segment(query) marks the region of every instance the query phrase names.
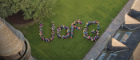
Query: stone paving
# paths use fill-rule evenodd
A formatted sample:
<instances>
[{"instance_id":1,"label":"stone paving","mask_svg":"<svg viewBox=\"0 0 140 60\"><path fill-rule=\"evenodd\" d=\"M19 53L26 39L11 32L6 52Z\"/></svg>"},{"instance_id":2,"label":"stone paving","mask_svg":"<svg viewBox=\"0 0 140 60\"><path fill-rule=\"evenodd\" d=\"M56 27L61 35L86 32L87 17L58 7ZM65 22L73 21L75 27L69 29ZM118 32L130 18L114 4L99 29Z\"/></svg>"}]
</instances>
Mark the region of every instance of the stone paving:
<instances>
[{"instance_id":1,"label":"stone paving","mask_svg":"<svg viewBox=\"0 0 140 60\"><path fill-rule=\"evenodd\" d=\"M113 36L114 36L116 32L120 27L122 23L124 20L124 18L125 14L129 12L131 8L131 7L133 4L134 0L129 0L127 3L115 18L108 27L105 31L100 37L98 40L93 46L90 50L85 56L83 59L84 60L86 60L97 59L100 54L104 48L106 44L107 40L110 35Z\"/></svg>"}]
</instances>

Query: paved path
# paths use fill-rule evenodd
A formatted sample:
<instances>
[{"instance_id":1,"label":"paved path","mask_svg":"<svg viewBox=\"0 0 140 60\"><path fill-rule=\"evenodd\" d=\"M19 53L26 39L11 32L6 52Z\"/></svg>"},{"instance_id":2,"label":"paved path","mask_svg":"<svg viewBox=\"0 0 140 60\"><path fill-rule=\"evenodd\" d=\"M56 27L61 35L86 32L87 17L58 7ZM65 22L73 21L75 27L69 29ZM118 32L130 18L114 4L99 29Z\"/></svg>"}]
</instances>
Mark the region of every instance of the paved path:
<instances>
[{"instance_id":1,"label":"paved path","mask_svg":"<svg viewBox=\"0 0 140 60\"><path fill-rule=\"evenodd\" d=\"M106 44L107 40L109 36L110 35L114 36L114 35L119 28L120 28L121 24L124 20L123 21L125 14L129 12L132 5L134 1L135 0L129 0L127 3L120 12L111 23L104 33L103 33L95 44L94 46L93 44L93 46L90 50L85 56L83 59L84 60L86 60L97 59L97 58L100 54L104 48Z\"/></svg>"}]
</instances>

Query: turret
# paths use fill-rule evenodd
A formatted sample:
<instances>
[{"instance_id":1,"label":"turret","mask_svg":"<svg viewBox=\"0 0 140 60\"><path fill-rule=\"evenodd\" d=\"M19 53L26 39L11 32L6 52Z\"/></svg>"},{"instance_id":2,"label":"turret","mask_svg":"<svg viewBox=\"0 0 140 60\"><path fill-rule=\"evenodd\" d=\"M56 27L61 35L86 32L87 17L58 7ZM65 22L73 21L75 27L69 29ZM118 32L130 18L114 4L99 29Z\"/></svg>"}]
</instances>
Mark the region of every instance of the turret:
<instances>
[{"instance_id":1,"label":"turret","mask_svg":"<svg viewBox=\"0 0 140 60\"><path fill-rule=\"evenodd\" d=\"M20 31L16 29L3 19L1 17L0 19L0 60L33 60L33 59L31 55L31 51L29 43L22 33L21 31L20 33Z\"/></svg>"}]
</instances>

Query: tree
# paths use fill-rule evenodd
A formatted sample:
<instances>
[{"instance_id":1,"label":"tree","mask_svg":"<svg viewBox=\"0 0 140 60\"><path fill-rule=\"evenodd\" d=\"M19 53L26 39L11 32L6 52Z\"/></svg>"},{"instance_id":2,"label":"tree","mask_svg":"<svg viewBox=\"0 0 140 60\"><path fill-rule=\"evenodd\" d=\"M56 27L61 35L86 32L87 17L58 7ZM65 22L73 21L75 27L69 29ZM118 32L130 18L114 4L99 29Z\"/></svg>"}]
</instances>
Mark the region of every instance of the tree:
<instances>
[{"instance_id":1,"label":"tree","mask_svg":"<svg viewBox=\"0 0 140 60\"><path fill-rule=\"evenodd\" d=\"M47 18L53 15L54 15L54 13L52 9L53 5L54 5L56 0L0 0L0 8L1 6L0 12L0 16L4 18L13 15L11 14L16 14L17 12L22 11L24 16L24 18L25 20L30 19L34 18L33 19L35 20L43 17L47 17Z\"/></svg>"}]
</instances>

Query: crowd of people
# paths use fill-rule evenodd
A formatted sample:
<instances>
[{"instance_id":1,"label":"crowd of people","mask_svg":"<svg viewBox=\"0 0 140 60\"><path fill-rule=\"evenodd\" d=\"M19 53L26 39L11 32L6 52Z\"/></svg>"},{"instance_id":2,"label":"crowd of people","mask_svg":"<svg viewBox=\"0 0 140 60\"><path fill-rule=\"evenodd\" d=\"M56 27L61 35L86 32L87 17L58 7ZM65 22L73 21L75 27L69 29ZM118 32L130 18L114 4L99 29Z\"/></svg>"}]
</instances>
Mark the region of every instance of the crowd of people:
<instances>
[{"instance_id":1,"label":"crowd of people","mask_svg":"<svg viewBox=\"0 0 140 60\"><path fill-rule=\"evenodd\" d=\"M74 25L77 24L82 24L84 23L79 20L81 19L78 19L72 23L71 26L71 38L73 38L73 29L82 30L82 27L78 27Z\"/></svg>"},{"instance_id":2,"label":"crowd of people","mask_svg":"<svg viewBox=\"0 0 140 60\"><path fill-rule=\"evenodd\" d=\"M70 30L69 29L67 26L61 25L61 26L57 28L57 36L60 38L65 39L69 37ZM67 35L66 36L62 35L61 37L60 33L61 29L67 29Z\"/></svg>"},{"instance_id":3,"label":"crowd of people","mask_svg":"<svg viewBox=\"0 0 140 60\"><path fill-rule=\"evenodd\" d=\"M52 22L52 28L51 26L52 32L52 37L48 38L43 37L43 33L42 26L43 28L43 23L41 22L39 26L39 33L40 37L43 41L48 42L52 41L54 39L55 31L54 33L55 29L54 22Z\"/></svg>"},{"instance_id":4,"label":"crowd of people","mask_svg":"<svg viewBox=\"0 0 140 60\"><path fill-rule=\"evenodd\" d=\"M83 37L84 37L89 40L94 41L96 41L99 37L99 31L98 31L100 27L100 26L99 22L95 21L91 21L87 22L85 27L83 31ZM90 32L92 33L96 33L96 35L97 36L93 37L88 36L88 32L87 29L88 31L87 27L91 24L98 24L97 29L98 30L94 30L94 29Z\"/></svg>"},{"instance_id":5,"label":"crowd of people","mask_svg":"<svg viewBox=\"0 0 140 60\"><path fill-rule=\"evenodd\" d=\"M99 22L95 21L89 21L85 23L87 24L86 25L83 31L83 37L87 39L92 41L96 41L99 37L99 30L100 26ZM64 39L68 38L70 34L70 30L69 27L62 25L61 26L57 28L57 36L60 38ZM52 33L52 37L48 38L43 37L43 33L42 26L43 28L43 23L41 22L39 26L39 33L40 37L43 41L48 42L53 41L55 33L55 29L54 22L52 22L52 28L51 26ZM71 26L71 38L73 38L73 30L75 29L82 30L82 27L78 27L74 25L77 24L82 24L84 23L79 20L81 19L78 19L72 23ZM98 30L94 30L94 29L90 32L94 34L95 32L96 36L94 37L92 37L88 36L88 28L87 27L91 24L98 24L97 29ZM63 36L65 35L60 35L61 28L62 29L66 29L67 31L67 35Z\"/></svg>"}]
</instances>

